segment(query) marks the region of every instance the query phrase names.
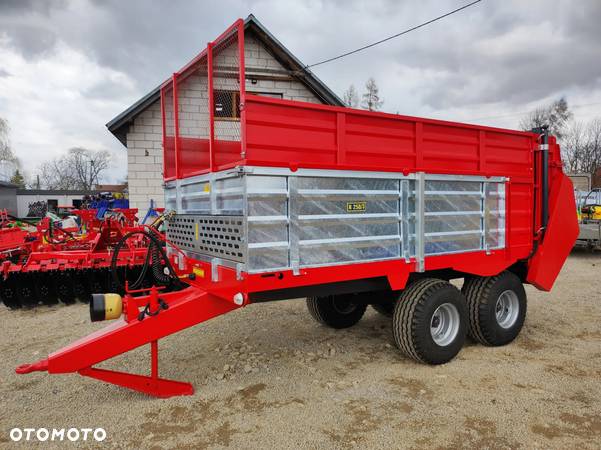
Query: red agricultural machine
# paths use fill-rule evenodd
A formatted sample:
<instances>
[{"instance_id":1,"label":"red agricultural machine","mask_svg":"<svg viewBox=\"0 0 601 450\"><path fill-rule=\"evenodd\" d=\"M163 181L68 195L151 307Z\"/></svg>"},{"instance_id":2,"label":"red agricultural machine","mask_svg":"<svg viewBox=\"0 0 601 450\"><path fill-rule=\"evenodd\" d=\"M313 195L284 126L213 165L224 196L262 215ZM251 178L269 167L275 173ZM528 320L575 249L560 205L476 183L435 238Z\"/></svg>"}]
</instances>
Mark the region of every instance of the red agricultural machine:
<instances>
[{"instance_id":1,"label":"red agricultural machine","mask_svg":"<svg viewBox=\"0 0 601 450\"><path fill-rule=\"evenodd\" d=\"M137 226L136 209L127 209L107 211L102 218L98 218L98 210L72 210L81 220L80 228L71 229L59 226L48 216L37 223L19 221L5 214L0 229L0 299L8 308L32 307L39 304L72 303L78 300L88 302L92 292L116 291L123 292L123 279L131 279L134 286L149 286L156 280L152 270L144 270L147 259L151 259L148 238L138 232L150 228L153 233L162 238L156 227Z\"/></svg>"},{"instance_id":2,"label":"red agricultural machine","mask_svg":"<svg viewBox=\"0 0 601 450\"><path fill-rule=\"evenodd\" d=\"M158 377L158 339L253 303L306 297L309 314L319 323L337 329L358 323L369 305L391 318L394 340L404 355L429 364L447 363L460 351L467 334L484 345L501 346L514 340L523 326L527 307L524 282L544 291L550 290L579 232L571 181L563 174L559 146L546 129L524 132L262 97L244 92L252 77L245 69L244 22L239 20L161 87L166 207L174 212L167 224L167 248L156 247L166 261L165 274L185 282L183 289L167 293L158 288L130 290L124 295L96 294L90 305L92 320L119 318L111 325L35 363L18 367L17 372L77 373L159 397L193 394L193 385ZM145 344L151 345L151 376L100 369L93 366ZM196 114L189 109L191 94L201 97ZM460 278L465 280L461 291L448 281ZM229 110L223 96L236 99Z\"/></svg>"}]
</instances>

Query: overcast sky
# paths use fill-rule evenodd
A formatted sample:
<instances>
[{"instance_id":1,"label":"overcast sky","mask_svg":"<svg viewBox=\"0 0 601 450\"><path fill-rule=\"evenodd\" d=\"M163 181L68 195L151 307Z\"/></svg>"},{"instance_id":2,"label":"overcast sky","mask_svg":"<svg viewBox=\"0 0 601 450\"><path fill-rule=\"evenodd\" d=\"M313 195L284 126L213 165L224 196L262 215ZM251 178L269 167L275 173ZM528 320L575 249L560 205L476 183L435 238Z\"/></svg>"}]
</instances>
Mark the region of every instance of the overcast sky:
<instances>
[{"instance_id":1,"label":"overcast sky","mask_svg":"<svg viewBox=\"0 0 601 450\"><path fill-rule=\"evenodd\" d=\"M304 63L310 64L390 35L470 2L455 0L369 0L298 1L272 0L169 1L129 0L0 0L0 116L9 120L13 147L27 172L32 175L40 162L75 146L110 150L113 155L112 182L126 175L126 155L124 147L104 128L106 123L178 69L237 18L252 13ZM521 116L540 105L565 95L577 120L588 120L601 114L601 1L519 0L484 0L477 5L434 24L361 53L315 68L315 73L339 95L353 82L361 92L366 79L372 75L380 86L384 111L515 128Z\"/></svg>"}]
</instances>

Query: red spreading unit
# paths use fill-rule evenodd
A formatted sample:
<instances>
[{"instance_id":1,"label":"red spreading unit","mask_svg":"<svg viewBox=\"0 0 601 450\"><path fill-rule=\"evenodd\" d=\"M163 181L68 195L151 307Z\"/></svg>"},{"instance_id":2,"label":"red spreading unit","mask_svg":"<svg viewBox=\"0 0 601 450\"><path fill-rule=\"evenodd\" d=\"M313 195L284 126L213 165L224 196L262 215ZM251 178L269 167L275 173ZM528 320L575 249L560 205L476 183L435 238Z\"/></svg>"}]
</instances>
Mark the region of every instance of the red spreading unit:
<instances>
[{"instance_id":1,"label":"red spreading unit","mask_svg":"<svg viewBox=\"0 0 601 450\"><path fill-rule=\"evenodd\" d=\"M486 346L506 345L519 335L527 311L523 282L550 291L577 236L576 209L570 180L563 173L559 146L546 129L523 132L266 97L248 92L257 81L269 79L263 70L245 62L257 49L245 49L245 23L239 19L192 61L161 86L166 205L173 213L167 228L167 249L162 255L166 273L180 284L177 291L166 293L157 288L129 291L124 298L110 294L95 296L90 309L94 320L122 317L112 325L65 348L36 363L18 367L17 372L77 373L160 397L193 393L192 385L158 377L158 339L251 303L306 297L310 315L320 324L341 329L358 323L369 305L392 320L393 337L402 354L431 365L449 362L460 350L467 335ZM144 376L94 368L96 364L145 344L151 344L151 376ZM448 281L459 277L465 280L461 291ZM297 81L303 78L291 69L289 73Z\"/></svg>"}]
</instances>

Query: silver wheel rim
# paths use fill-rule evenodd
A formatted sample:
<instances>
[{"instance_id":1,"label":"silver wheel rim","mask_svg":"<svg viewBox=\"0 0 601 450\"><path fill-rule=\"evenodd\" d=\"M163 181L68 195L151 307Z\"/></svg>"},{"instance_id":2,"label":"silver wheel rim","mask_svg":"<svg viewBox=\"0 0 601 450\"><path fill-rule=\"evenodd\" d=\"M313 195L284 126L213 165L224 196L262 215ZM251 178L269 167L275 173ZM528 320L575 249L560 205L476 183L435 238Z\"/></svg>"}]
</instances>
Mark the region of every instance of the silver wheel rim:
<instances>
[{"instance_id":1,"label":"silver wheel rim","mask_svg":"<svg viewBox=\"0 0 601 450\"><path fill-rule=\"evenodd\" d=\"M450 303L444 303L437 308L432 316L430 326L431 337L436 344L440 346L446 346L454 341L459 331L460 317L456 306Z\"/></svg>"},{"instance_id":2,"label":"silver wheel rim","mask_svg":"<svg viewBox=\"0 0 601 450\"><path fill-rule=\"evenodd\" d=\"M506 290L500 294L496 302L495 309L495 317L500 327L507 329L511 327L516 323L519 313L519 302L517 294L511 290Z\"/></svg>"}]
</instances>

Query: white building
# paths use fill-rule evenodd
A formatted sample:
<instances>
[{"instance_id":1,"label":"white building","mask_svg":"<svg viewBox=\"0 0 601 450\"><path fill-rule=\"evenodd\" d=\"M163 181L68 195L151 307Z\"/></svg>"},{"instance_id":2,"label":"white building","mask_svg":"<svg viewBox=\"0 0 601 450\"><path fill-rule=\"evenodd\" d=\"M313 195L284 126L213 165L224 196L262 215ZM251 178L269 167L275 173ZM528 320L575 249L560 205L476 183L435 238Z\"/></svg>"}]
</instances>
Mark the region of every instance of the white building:
<instances>
[{"instance_id":1,"label":"white building","mask_svg":"<svg viewBox=\"0 0 601 450\"><path fill-rule=\"evenodd\" d=\"M313 74L260 23L254 16L250 15L245 21L245 48L246 92L258 95L264 95L286 99L342 106L343 102L322 82ZM154 199L159 206L163 206L163 170L162 125L160 105L160 89L158 87L109 122L106 127L127 147L128 157L128 176L130 207L147 210L150 199ZM198 134L198 127L208 125L208 104L206 84L199 77L191 76L180 89L179 102L181 106L180 119L180 136ZM237 86L215 86L219 90L222 100L231 94L232 103L236 101ZM167 104L166 119L171 114ZM216 129L220 126L216 121Z\"/></svg>"}]
</instances>

